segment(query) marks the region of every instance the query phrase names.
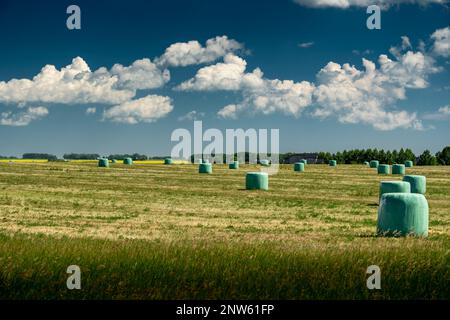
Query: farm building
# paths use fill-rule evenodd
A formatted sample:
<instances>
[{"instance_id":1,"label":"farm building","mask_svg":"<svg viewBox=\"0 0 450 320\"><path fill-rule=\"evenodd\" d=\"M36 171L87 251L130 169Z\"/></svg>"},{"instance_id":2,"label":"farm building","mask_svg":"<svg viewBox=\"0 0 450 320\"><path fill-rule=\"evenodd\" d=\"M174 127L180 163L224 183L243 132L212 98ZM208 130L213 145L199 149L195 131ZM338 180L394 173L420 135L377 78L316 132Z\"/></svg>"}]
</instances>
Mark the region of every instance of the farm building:
<instances>
[{"instance_id":1,"label":"farm building","mask_svg":"<svg viewBox=\"0 0 450 320\"><path fill-rule=\"evenodd\" d=\"M303 159L307 160L307 163L310 164L316 164L323 163L323 160L318 158L318 153L297 153L299 154L294 154L289 157L286 161L286 163L291 164L298 162Z\"/></svg>"}]
</instances>

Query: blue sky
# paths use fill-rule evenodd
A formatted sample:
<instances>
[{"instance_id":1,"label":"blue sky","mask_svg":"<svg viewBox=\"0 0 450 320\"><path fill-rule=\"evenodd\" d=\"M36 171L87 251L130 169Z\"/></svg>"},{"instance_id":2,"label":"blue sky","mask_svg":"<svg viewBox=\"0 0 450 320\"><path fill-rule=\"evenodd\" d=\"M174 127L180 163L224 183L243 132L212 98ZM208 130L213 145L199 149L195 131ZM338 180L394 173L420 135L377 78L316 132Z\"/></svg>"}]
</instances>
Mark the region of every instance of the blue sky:
<instances>
[{"instance_id":1,"label":"blue sky","mask_svg":"<svg viewBox=\"0 0 450 320\"><path fill-rule=\"evenodd\" d=\"M418 153L428 148L435 152L450 143L450 62L449 41L450 11L448 4L401 4L382 9L382 30L367 30L366 0L348 0L348 8L337 8L334 0L324 0L322 8L307 0L290 1L92 1L0 1L0 26L1 40L0 61L0 155L20 155L25 152L46 152L60 155L71 152L93 152L103 154L137 152L149 155L167 155L175 144L170 141L171 132L177 128L193 129L193 117L203 121L203 128L280 128L281 152L336 151L345 149L374 147L388 149L407 147ZM66 9L71 3L81 7L81 30L68 30ZM16 82L10 79L31 79L40 73L41 80ZM61 80L62 68L73 64ZM130 67L135 60L149 58ZM55 66L42 72L44 65ZM387 55L380 63L379 55Z\"/></svg>"}]
</instances>

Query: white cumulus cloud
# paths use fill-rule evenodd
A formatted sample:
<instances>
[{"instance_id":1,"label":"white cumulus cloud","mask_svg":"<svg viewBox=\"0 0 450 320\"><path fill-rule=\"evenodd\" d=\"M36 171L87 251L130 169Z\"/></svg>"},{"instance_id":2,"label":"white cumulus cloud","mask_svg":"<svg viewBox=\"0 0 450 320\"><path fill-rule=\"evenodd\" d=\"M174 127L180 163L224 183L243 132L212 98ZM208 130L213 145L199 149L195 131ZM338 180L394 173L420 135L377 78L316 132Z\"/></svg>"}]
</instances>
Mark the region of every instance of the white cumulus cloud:
<instances>
[{"instance_id":1,"label":"white cumulus cloud","mask_svg":"<svg viewBox=\"0 0 450 320\"><path fill-rule=\"evenodd\" d=\"M172 100L169 97L156 95L149 95L145 97L125 102L119 105L114 106L106 110L103 115L103 119L121 123L132 124L136 124L141 122L150 123L164 117L173 110Z\"/></svg>"},{"instance_id":2,"label":"white cumulus cloud","mask_svg":"<svg viewBox=\"0 0 450 320\"><path fill-rule=\"evenodd\" d=\"M181 42L170 45L165 51L163 55L156 59L158 65L175 67L182 66L194 65L212 62L223 57L227 54L233 52L243 49L243 45L235 40L230 39L226 36L217 36L217 37L206 40L206 46L204 47L197 41L195 40L187 42Z\"/></svg>"},{"instance_id":3,"label":"white cumulus cloud","mask_svg":"<svg viewBox=\"0 0 450 320\"><path fill-rule=\"evenodd\" d=\"M12 111L0 113L0 125L13 126L26 126L32 121L41 119L48 115L48 109L44 107L29 107L24 111L16 113L10 112Z\"/></svg>"},{"instance_id":4,"label":"white cumulus cloud","mask_svg":"<svg viewBox=\"0 0 450 320\"><path fill-rule=\"evenodd\" d=\"M433 47L433 52L437 55L445 57L449 57L450 55L450 27L446 27L446 28L439 29L434 32L431 36L431 38L434 42Z\"/></svg>"},{"instance_id":5,"label":"white cumulus cloud","mask_svg":"<svg viewBox=\"0 0 450 320\"><path fill-rule=\"evenodd\" d=\"M347 63L341 64L330 62L318 72L316 82L269 79L265 77L259 67L251 72L246 72L246 60L229 53L222 62L199 69L195 76L179 85L178 90L204 91L217 90L240 91L242 95L242 101L224 107L217 113L220 118L234 119L242 112L269 114L277 112L296 117L300 116L304 110L309 109L312 116L320 118L335 117L342 123L359 123L368 124L379 130L390 130L398 128L411 128L422 131L423 126L416 113L397 109L395 105L399 100L405 100L407 89L422 89L428 87L428 78L430 74L440 71L433 58L426 53L412 51L409 37L403 36L402 45L394 50L395 55L393 59L385 55L380 55L377 63L362 58L363 69L359 69Z\"/></svg>"},{"instance_id":6,"label":"white cumulus cloud","mask_svg":"<svg viewBox=\"0 0 450 320\"><path fill-rule=\"evenodd\" d=\"M54 65L47 65L35 76L31 79L13 79L6 82L0 82L0 102L21 104L25 102L36 103L86 104L91 103L113 104L125 102L134 97L137 89L148 89L162 86L168 79L168 75L159 70L147 59L135 61L131 67L124 67L120 65L115 65L110 72L104 67L92 72L87 63L80 57L75 57L71 64L58 70Z\"/></svg>"}]
</instances>

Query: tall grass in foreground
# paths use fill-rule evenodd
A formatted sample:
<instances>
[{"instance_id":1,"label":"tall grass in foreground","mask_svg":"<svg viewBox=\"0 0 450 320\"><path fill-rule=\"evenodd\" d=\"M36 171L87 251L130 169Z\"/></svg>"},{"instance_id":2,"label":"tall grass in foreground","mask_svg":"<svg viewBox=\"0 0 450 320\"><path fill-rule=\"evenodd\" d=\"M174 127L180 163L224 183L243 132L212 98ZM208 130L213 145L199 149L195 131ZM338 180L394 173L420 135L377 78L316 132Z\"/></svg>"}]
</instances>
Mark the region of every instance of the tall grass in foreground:
<instances>
[{"instance_id":1,"label":"tall grass in foreground","mask_svg":"<svg viewBox=\"0 0 450 320\"><path fill-rule=\"evenodd\" d=\"M262 242L256 244L180 242L167 243L138 240L114 240L55 238L38 235L7 236L0 234L0 299L217 299L450 299L449 286L450 282L448 240L445 246L414 239L415 245L410 245L409 239L395 239L406 244L387 250L379 246L372 248L360 248L355 245L341 248L324 246L303 248ZM66 268L73 264L81 267L82 290L71 290L66 289ZM366 267L376 263L381 269L381 290L370 291L366 287Z\"/></svg>"}]
</instances>

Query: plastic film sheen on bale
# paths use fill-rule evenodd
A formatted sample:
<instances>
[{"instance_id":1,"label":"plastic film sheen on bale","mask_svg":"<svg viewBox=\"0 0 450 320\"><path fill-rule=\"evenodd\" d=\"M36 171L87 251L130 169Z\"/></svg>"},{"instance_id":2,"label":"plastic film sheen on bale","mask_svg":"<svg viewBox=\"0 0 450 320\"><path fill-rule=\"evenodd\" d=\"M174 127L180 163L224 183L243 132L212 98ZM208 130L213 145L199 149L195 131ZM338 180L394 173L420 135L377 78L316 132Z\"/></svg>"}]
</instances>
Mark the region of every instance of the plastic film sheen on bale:
<instances>
[{"instance_id":1,"label":"plastic film sheen on bale","mask_svg":"<svg viewBox=\"0 0 450 320\"><path fill-rule=\"evenodd\" d=\"M167 165L171 165L173 162L171 158L165 158L164 160L164 164Z\"/></svg>"},{"instance_id":2,"label":"plastic film sheen on bale","mask_svg":"<svg viewBox=\"0 0 450 320\"><path fill-rule=\"evenodd\" d=\"M370 165L368 161L365 161L364 164L365 166L369 166Z\"/></svg>"},{"instance_id":3,"label":"plastic film sheen on bale","mask_svg":"<svg viewBox=\"0 0 450 320\"><path fill-rule=\"evenodd\" d=\"M329 162L329 166L336 167L337 165L337 161L335 160L330 160Z\"/></svg>"},{"instance_id":4,"label":"plastic film sheen on bale","mask_svg":"<svg viewBox=\"0 0 450 320\"><path fill-rule=\"evenodd\" d=\"M260 159L260 164L263 166L270 166L270 164L269 160L265 159L261 160Z\"/></svg>"},{"instance_id":5,"label":"plastic film sheen on bale","mask_svg":"<svg viewBox=\"0 0 450 320\"><path fill-rule=\"evenodd\" d=\"M237 161L233 161L235 162L231 162L229 165L229 169L239 169L239 162Z\"/></svg>"},{"instance_id":6,"label":"plastic film sheen on bale","mask_svg":"<svg viewBox=\"0 0 450 320\"><path fill-rule=\"evenodd\" d=\"M203 173L210 174L212 173L212 165L209 163L201 163L203 164L199 164L199 173Z\"/></svg>"},{"instance_id":7,"label":"plastic film sheen on bale","mask_svg":"<svg viewBox=\"0 0 450 320\"><path fill-rule=\"evenodd\" d=\"M410 183L411 187L411 193L425 194L426 192L426 178L425 176L417 175L407 175L403 177L403 181L408 182Z\"/></svg>"},{"instance_id":8,"label":"plastic film sheen on bale","mask_svg":"<svg viewBox=\"0 0 450 320\"><path fill-rule=\"evenodd\" d=\"M370 168L377 168L379 165L379 161L377 160L371 160L370 163Z\"/></svg>"},{"instance_id":9,"label":"plastic film sheen on bale","mask_svg":"<svg viewBox=\"0 0 450 320\"><path fill-rule=\"evenodd\" d=\"M304 172L305 168L305 164L302 162L296 162L298 163L294 163L294 171L300 172Z\"/></svg>"},{"instance_id":10,"label":"plastic film sheen on bale","mask_svg":"<svg viewBox=\"0 0 450 320\"><path fill-rule=\"evenodd\" d=\"M410 193L411 186L410 186L409 182L401 181L381 181L380 184L379 197L380 199L382 195L386 193Z\"/></svg>"},{"instance_id":11,"label":"plastic film sheen on bale","mask_svg":"<svg viewBox=\"0 0 450 320\"><path fill-rule=\"evenodd\" d=\"M306 167L307 163L307 160L305 159L301 159L299 162L304 164Z\"/></svg>"},{"instance_id":12,"label":"plastic film sheen on bale","mask_svg":"<svg viewBox=\"0 0 450 320\"><path fill-rule=\"evenodd\" d=\"M109 163L108 159L99 159L98 166L101 167L109 167Z\"/></svg>"},{"instance_id":13,"label":"plastic film sheen on bale","mask_svg":"<svg viewBox=\"0 0 450 320\"><path fill-rule=\"evenodd\" d=\"M117 160L116 159L112 159L111 163L112 162L114 164L118 163L117 162Z\"/></svg>"},{"instance_id":14,"label":"plastic film sheen on bale","mask_svg":"<svg viewBox=\"0 0 450 320\"><path fill-rule=\"evenodd\" d=\"M246 174L246 189L249 190L268 190L268 174L264 172L250 172Z\"/></svg>"},{"instance_id":15,"label":"plastic film sheen on bale","mask_svg":"<svg viewBox=\"0 0 450 320\"><path fill-rule=\"evenodd\" d=\"M390 236L405 236L410 235L426 237L428 235L429 211L427 200L423 195L411 193L385 193L381 198L378 214L377 231L377 235Z\"/></svg>"},{"instance_id":16,"label":"plastic film sheen on bale","mask_svg":"<svg viewBox=\"0 0 450 320\"><path fill-rule=\"evenodd\" d=\"M393 164L392 167L392 174L399 174L404 175L405 173L405 165L401 164Z\"/></svg>"},{"instance_id":17,"label":"plastic film sheen on bale","mask_svg":"<svg viewBox=\"0 0 450 320\"><path fill-rule=\"evenodd\" d=\"M133 163L133 162L132 158L125 158L123 161L124 164L127 165L132 165Z\"/></svg>"},{"instance_id":18,"label":"plastic film sheen on bale","mask_svg":"<svg viewBox=\"0 0 450 320\"><path fill-rule=\"evenodd\" d=\"M386 164L379 164L377 170L379 175L380 174L389 174L390 172L390 166Z\"/></svg>"},{"instance_id":19,"label":"plastic film sheen on bale","mask_svg":"<svg viewBox=\"0 0 450 320\"><path fill-rule=\"evenodd\" d=\"M413 167L413 161L409 160L405 161L405 167Z\"/></svg>"}]
</instances>

